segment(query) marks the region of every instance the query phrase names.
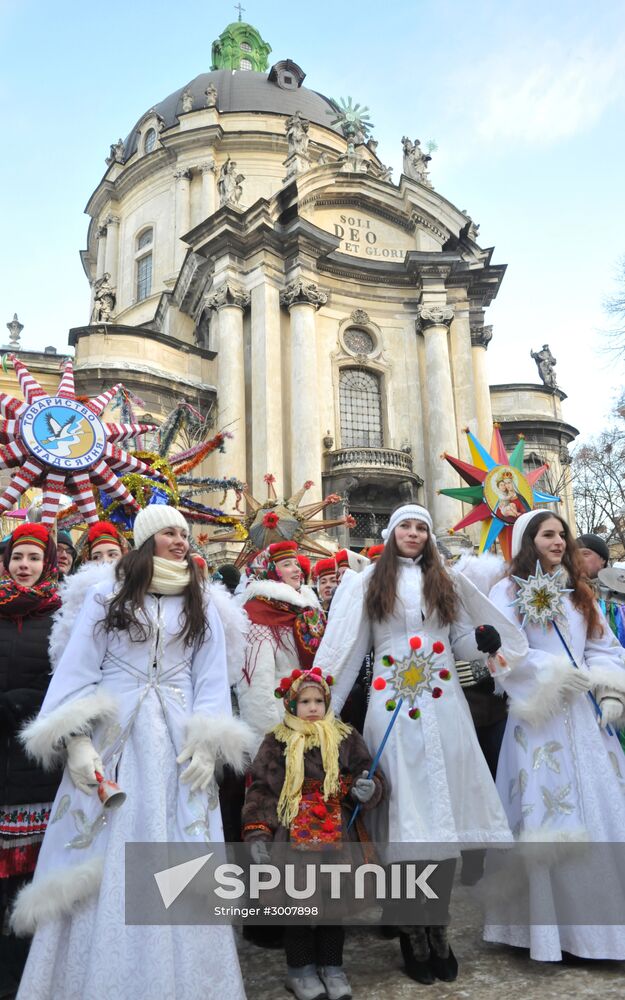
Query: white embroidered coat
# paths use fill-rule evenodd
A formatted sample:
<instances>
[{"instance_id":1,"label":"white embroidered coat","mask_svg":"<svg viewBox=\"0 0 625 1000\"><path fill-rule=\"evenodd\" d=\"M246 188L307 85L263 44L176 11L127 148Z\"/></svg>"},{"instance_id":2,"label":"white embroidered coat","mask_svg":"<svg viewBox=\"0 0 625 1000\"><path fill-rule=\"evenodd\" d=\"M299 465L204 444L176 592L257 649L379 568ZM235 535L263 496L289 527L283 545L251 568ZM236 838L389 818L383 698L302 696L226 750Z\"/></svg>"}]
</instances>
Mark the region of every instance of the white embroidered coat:
<instances>
[{"instance_id":1,"label":"white embroidered coat","mask_svg":"<svg viewBox=\"0 0 625 1000\"><path fill-rule=\"evenodd\" d=\"M251 735L242 722L232 718L223 629L212 601L204 597L208 630L203 643L187 648L179 636L183 597L146 595L144 616L153 631L148 641L130 642L127 633L106 632L100 625L111 590L110 582L90 589L54 674L39 717L24 732L27 749L44 763L64 756L63 739L76 732L90 732L104 763L105 776L116 780L128 798L120 810L105 812L97 796L77 791L67 770L59 789L33 881L18 897L13 923L20 933L36 932L19 995L34 1000L96 996L105 1000L126 996L148 1000L196 997L198 976L205 981L208 996L242 999L244 995L231 928L126 927L124 921L124 847L127 842L187 841L201 843L224 840L216 785L213 781L206 792L192 792L180 780L182 769L175 760L185 746L199 747L243 770ZM210 993L211 977L220 989Z\"/></svg>"},{"instance_id":2,"label":"white embroidered coat","mask_svg":"<svg viewBox=\"0 0 625 1000\"><path fill-rule=\"evenodd\" d=\"M454 577L462 604L458 617L451 627L440 625L437 615L429 615L424 607L421 570L417 560L399 559L397 600L393 614L380 624L369 621L363 600L374 566L357 575L346 573L333 599L326 631L314 663L334 676L333 705L338 713L351 689L366 652L374 648L373 678L383 678L388 684L381 692L372 687L363 735L372 754L376 753L391 717L384 704L393 696L393 668L382 665L382 657L389 654L397 661L410 655L409 639L418 634L428 652L437 639L445 645L444 653L434 658L432 668L425 671L424 679L427 683L414 702L422 715L413 721L408 715L409 703L402 706L382 756L381 765L390 787L385 824L376 826L376 839L394 842L461 843L511 840L506 818L475 734L470 712L455 671L454 659L484 659L475 646L474 629L479 624L493 624L501 634L503 650L511 666L527 652L526 640L464 576ZM433 699L430 688L440 686L443 695ZM439 679L440 669L450 670L450 680Z\"/></svg>"},{"instance_id":3,"label":"white embroidered coat","mask_svg":"<svg viewBox=\"0 0 625 1000\"><path fill-rule=\"evenodd\" d=\"M616 842L625 840L625 758L616 733L611 735L600 729L592 703L586 693L563 696L561 689L562 678L571 668L560 639L554 630L528 624L525 628L530 647L526 658L501 682L509 698L509 716L499 759L497 786L515 837L534 843L580 841ZM581 957L625 960L625 928L618 925L592 926L547 924L544 920L539 926L488 924L485 939L531 948L531 958L558 962L563 949ZM578 667L590 675L596 698L608 695L618 698L624 706L621 727L625 721L625 654L605 622L603 636L589 637L583 616L564 595L565 615L558 623ZM584 899L620 891L619 871L607 872L605 856L582 852L572 874L568 876L580 905L579 913L583 921ZM490 599L511 622L521 625L514 605L516 585L507 577L491 589ZM547 869L533 875L529 885L530 902L538 896L550 906L550 880L554 874ZM563 848L556 848L556 857L562 857ZM601 870L593 870L595 860Z\"/></svg>"}]
</instances>

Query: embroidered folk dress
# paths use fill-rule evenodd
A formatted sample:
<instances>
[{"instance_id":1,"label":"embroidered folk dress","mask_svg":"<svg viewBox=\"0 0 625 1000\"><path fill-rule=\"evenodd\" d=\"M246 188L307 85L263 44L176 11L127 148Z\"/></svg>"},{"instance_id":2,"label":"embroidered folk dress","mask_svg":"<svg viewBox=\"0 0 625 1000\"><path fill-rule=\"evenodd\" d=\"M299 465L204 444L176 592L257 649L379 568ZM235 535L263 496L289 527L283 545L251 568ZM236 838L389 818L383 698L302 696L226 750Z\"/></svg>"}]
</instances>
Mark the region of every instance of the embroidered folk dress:
<instances>
[{"instance_id":1,"label":"embroidered folk dress","mask_svg":"<svg viewBox=\"0 0 625 1000\"><path fill-rule=\"evenodd\" d=\"M379 747L391 717L385 703L394 696L393 667L383 664L383 657L391 655L398 662L410 654L409 638L419 635L428 654L435 642L443 642L444 652L434 655L417 683L414 705L420 712L420 718L409 718L410 702L404 701L381 758L381 766L389 786L388 801L373 813L372 832L378 842L436 845L451 845L436 856L451 857L459 855L459 844L510 841L511 837L505 814L476 736L470 712L455 671L454 660L486 659L475 646L474 629L479 624L493 624L501 634L503 650L511 666L527 652L526 640L464 576L455 578L461 604L457 619L451 626L441 625L436 614L429 615L423 601L422 574L418 559L398 558L397 597L393 613L381 623L369 621L365 605L366 591L374 566L359 574L346 573L333 599L328 625L314 664L334 675L333 706L339 712L352 686L366 652L374 648L373 681L363 734L372 756ZM375 690L376 679L386 681L385 690ZM434 857L433 849L424 848L425 856ZM443 691L439 697L431 695L435 687ZM440 678L440 671L448 672L448 680Z\"/></svg>"},{"instance_id":2,"label":"embroidered folk dress","mask_svg":"<svg viewBox=\"0 0 625 1000\"><path fill-rule=\"evenodd\" d=\"M90 590L54 675L40 715L26 733L29 751L48 763L63 754L61 740L78 731L91 731L93 742L102 758L106 777L115 779L128 797L119 810L105 812L98 798L77 790L66 770L57 795L32 886L19 896L14 919L18 932L35 934L19 994L23 1000L81 1000L85 998L149 1000L194 1000L198 997L243 1000L244 992L231 927L126 926L124 919L124 859L126 842L212 842L224 839L215 784L205 792L192 792L180 780L182 769L175 760L189 740L241 768L244 744L250 739L241 721L232 719L222 624L210 600L204 597L208 628L204 642L188 648L178 636L183 597L146 595L145 618L153 630L148 641L130 642L127 632L107 632L100 626L111 584L101 583Z\"/></svg>"},{"instance_id":3,"label":"embroidered folk dress","mask_svg":"<svg viewBox=\"0 0 625 1000\"><path fill-rule=\"evenodd\" d=\"M560 690L563 677L571 667L555 629L528 624L525 628L530 648L523 662L501 680L509 699L509 714L499 760L497 784L513 832L519 840L542 844L550 841L552 863L541 864L536 847L530 856L537 860L523 886L532 912L545 914L574 887L574 912L579 923L547 923L542 916L536 925L492 923L495 910L488 916L485 940L530 948L531 958L544 961L559 961L563 950L584 958L625 960L625 925L598 924L595 916L592 927L581 923L602 899L615 898L623 909L623 881L616 866L612 870L609 852L580 847L582 841L613 843L625 840L625 758L616 733L610 735L599 727L593 706L586 692L564 697ZM589 637L584 618L567 595L563 596L564 615L557 621L579 669L589 673L596 698L608 695L619 699L625 708L625 654L605 623L602 637ZM505 577L490 591L490 599L511 622L521 625L514 603L517 589L513 581Z\"/></svg>"}]
</instances>

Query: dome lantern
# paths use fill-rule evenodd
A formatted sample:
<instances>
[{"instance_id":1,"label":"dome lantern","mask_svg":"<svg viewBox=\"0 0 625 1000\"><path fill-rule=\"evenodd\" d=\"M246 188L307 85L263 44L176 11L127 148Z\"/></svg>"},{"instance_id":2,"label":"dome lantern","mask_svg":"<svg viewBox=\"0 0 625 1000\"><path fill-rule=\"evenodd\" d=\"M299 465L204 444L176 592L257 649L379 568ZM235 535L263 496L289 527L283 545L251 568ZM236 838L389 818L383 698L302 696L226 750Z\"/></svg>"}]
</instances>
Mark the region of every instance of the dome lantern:
<instances>
[{"instance_id":1,"label":"dome lantern","mask_svg":"<svg viewBox=\"0 0 625 1000\"><path fill-rule=\"evenodd\" d=\"M240 20L228 25L213 43L212 48L212 71L221 69L265 72L268 67L268 57L271 51L271 46L263 40L256 28Z\"/></svg>"}]
</instances>

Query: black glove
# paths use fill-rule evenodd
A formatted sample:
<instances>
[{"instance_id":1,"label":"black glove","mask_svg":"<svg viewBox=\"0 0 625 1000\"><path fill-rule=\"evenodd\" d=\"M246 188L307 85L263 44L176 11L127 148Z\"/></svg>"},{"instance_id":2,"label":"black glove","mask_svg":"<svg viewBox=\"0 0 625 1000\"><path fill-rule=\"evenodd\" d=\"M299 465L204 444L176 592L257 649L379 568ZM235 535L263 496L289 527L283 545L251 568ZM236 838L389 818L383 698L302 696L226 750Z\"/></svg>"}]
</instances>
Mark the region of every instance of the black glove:
<instances>
[{"instance_id":1,"label":"black glove","mask_svg":"<svg viewBox=\"0 0 625 1000\"><path fill-rule=\"evenodd\" d=\"M475 639L477 647L479 651L491 655L497 652L501 646L501 639L499 633L493 626L485 624L478 626L475 630Z\"/></svg>"}]
</instances>

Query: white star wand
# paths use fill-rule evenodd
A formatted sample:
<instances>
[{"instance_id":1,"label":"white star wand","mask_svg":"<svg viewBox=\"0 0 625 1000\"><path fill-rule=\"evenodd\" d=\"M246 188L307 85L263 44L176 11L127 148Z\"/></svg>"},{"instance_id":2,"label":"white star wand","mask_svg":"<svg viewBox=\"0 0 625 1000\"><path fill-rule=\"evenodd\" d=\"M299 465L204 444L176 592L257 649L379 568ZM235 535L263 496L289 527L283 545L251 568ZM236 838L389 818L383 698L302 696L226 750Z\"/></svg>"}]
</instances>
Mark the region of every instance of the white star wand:
<instances>
[{"instance_id":1,"label":"white star wand","mask_svg":"<svg viewBox=\"0 0 625 1000\"><path fill-rule=\"evenodd\" d=\"M556 620L559 615L564 616L563 596L567 593L571 593L573 589L564 587L563 569L560 565L553 573L544 573L539 561L536 562L536 573L526 579L516 576L512 577L518 587L517 597L511 604L516 605L522 616L522 628L527 624L541 625L545 632L548 625L552 625L562 644L572 665L577 669L579 668L559 627ZM599 719L602 715L601 709L592 692L587 692ZM605 730L612 736L612 728L608 725Z\"/></svg>"}]
</instances>

